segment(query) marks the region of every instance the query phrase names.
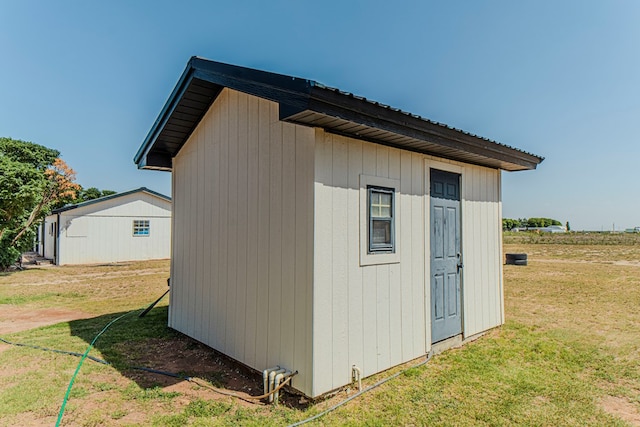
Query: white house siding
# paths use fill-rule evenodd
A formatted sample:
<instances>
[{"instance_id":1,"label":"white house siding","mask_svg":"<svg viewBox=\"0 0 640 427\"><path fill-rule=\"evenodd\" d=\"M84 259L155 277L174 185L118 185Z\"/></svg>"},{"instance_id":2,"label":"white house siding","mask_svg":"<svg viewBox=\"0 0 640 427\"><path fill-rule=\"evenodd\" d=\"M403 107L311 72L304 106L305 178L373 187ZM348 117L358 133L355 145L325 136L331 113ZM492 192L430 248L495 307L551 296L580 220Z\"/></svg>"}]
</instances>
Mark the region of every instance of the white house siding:
<instances>
[{"instance_id":1,"label":"white house siding","mask_svg":"<svg viewBox=\"0 0 640 427\"><path fill-rule=\"evenodd\" d=\"M143 192L137 192L69 210L59 213L59 225L60 233L57 264L61 265L70 264L80 264L170 258L170 242L171 202ZM133 220L150 220L150 236L133 236ZM53 239L47 234L45 242L47 246Z\"/></svg>"},{"instance_id":2,"label":"white house siding","mask_svg":"<svg viewBox=\"0 0 640 427\"><path fill-rule=\"evenodd\" d=\"M463 280L464 318L463 335L470 336L502 323L502 307L500 225L500 173L496 170L444 160L335 135L317 129L315 152L315 221L313 323L313 359L314 379L312 395L316 396L351 382L351 367L356 364L367 376L423 355L430 350L429 299L429 227L429 174L425 172L431 167L454 171L462 174L462 245L465 264ZM397 197L396 225L397 249L400 255L398 263L361 266L360 257L360 175L388 178L401 181Z\"/></svg>"},{"instance_id":3,"label":"white house siding","mask_svg":"<svg viewBox=\"0 0 640 427\"><path fill-rule=\"evenodd\" d=\"M279 122L277 103L224 88L173 161L173 254L171 280L170 326L258 370L278 365L299 371L293 386L311 395L311 344L313 219L314 129Z\"/></svg>"}]
</instances>

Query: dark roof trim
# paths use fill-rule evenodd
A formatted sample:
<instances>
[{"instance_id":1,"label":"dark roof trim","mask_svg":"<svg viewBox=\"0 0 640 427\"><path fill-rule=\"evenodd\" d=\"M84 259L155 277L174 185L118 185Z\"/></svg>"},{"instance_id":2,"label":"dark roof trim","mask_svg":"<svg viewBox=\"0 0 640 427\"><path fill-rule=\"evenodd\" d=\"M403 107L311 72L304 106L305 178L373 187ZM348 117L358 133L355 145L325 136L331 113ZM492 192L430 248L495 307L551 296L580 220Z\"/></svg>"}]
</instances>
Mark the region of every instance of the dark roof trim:
<instances>
[{"instance_id":1,"label":"dark roof trim","mask_svg":"<svg viewBox=\"0 0 640 427\"><path fill-rule=\"evenodd\" d=\"M277 102L279 106L280 120L324 129L329 132L369 141L376 143L473 164L512 171L533 169L545 159L539 156L487 139L396 109L322 85L314 81L211 61L193 56L190 61L156 121L134 158L139 168L171 170L173 157L177 154L221 91L225 87Z\"/></svg>"},{"instance_id":2,"label":"dark roof trim","mask_svg":"<svg viewBox=\"0 0 640 427\"><path fill-rule=\"evenodd\" d=\"M171 202L171 198L167 196L144 187L139 188L124 192L114 194L90 200L76 204L69 204L57 209L51 211L52 214L55 214L82 207L103 202L105 201L114 199L133 194L139 192L144 192L162 199L166 201Z\"/></svg>"}]
</instances>

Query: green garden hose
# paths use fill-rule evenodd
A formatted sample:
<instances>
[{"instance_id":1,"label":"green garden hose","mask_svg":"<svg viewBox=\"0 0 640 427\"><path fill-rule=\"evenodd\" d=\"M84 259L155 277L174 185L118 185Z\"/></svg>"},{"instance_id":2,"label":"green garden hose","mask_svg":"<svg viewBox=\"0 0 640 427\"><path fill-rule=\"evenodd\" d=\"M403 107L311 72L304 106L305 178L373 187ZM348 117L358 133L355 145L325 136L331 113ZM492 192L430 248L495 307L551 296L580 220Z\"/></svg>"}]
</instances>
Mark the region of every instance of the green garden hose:
<instances>
[{"instance_id":1,"label":"green garden hose","mask_svg":"<svg viewBox=\"0 0 640 427\"><path fill-rule=\"evenodd\" d=\"M99 337L113 324L119 320L133 313L133 311L124 314L110 321L94 338L91 342L82 356L70 381L61 406L56 423L56 427L59 427L64 413L73 384L78 373L84 361L87 357L90 351Z\"/></svg>"}]
</instances>

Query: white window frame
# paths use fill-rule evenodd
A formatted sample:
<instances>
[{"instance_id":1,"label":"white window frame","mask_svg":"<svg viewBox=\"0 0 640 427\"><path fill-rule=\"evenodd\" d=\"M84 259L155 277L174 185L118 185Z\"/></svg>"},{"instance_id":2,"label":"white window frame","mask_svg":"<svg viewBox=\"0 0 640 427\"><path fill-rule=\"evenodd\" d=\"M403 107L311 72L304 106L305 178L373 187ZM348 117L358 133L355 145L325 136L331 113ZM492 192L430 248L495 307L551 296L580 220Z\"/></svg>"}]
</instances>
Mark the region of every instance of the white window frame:
<instances>
[{"instance_id":1,"label":"white window frame","mask_svg":"<svg viewBox=\"0 0 640 427\"><path fill-rule=\"evenodd\" d=\"M133 238L134 237L149 237L150 235L150 220L146 219L147 220L134 219L132 225ZM141 233L139 232L144 230L148 231L146 232L148 233Z\"/></svg>"},{"instance_id":2,"label":"white window frame","mask_svg":"<svg viewBox=\"0 0 640 427\"><path fill-rule=\"evenodd\" d=\"M400 209L399 209L401 193L400 192L400 181L395 179L365 175L360 175L360 266L400 263ZM379 188L388 190L393 192L392 197L392 211L391 215L392 221L392 250L370 251L370 215L369 194L370 188Z\"/></svg>"}]
</instances>

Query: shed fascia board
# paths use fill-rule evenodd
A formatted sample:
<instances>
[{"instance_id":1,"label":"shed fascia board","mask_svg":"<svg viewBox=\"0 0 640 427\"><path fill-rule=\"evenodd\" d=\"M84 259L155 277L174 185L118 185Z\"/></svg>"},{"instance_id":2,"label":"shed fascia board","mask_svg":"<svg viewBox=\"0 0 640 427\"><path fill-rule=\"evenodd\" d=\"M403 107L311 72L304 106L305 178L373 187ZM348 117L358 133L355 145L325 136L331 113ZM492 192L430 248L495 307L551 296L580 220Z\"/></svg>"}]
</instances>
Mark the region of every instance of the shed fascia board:
<instances>
[{"instance_id":1,"label":"shed fascia board","mask_svg":"<svg viewBox=\"0 0 640 427\"><path fill-rule=\"evenodd\" d=\"M279 103L280 120L323 128L328 131L376 143L494 168L512 171L534 169L544 158L384 105L305 79L212 61L197 57L192 57L161 112L134 158L134 162L142 169L172 170L172 157L178 153L208 109L224 87L226 87ZM383 138L362 137L356 132L341 131L329 125L313 125L299 119L305 112L313 112L382 130L387 137L395 135L408 137L413 140L407 145L401 142L391 143ZM165 131L185 97L195 93L193 87L208 83L196 107L189 108L189 120L180 119L181 131ZM420 142L430 144L430 148L421 146Z\"/></svg>"},{"instance_id":2,"label":"shed fascia board","mask_svg":"<svg viewBox=\"0 0 640 427\"><path fill-rule=\"evenodd\" d=\"M52 214L57 214L74 209L91 205L137 193L138 192L144 192L168 202L171 203L171 198L167 196L149 189L145 187L140 188L131 190L102 197L90 200L76 204L70 204L54 210L52 210Z\"/></svg>"},{"instance_id":3,"label":"shed fascia board","mask_svg":"<svg viewBox=\"0 0 640 427\"><path fill-rule=\"evenodd\" d=\"M314 88L308 110L296 113L284 120L305 124L305 120L297 120L296 116L311 111L346 120L352 123L356 123L397 135L404 135L418 142L426 142L455 151L460 155L444 155L436 149L432 150L408 147L400 143L391 144L377 138L368 138L349 132L336 131L330 128L324 128L330 132L336 133L381 144L451 159L511 171L533 169L544 159L532 154L467 133L411 115L405 112L374 104L368 101L339 94L337 98L333 89ZM464 153L475 154L475 160L463 159ZM380 114L380 108L385 109L385 114Z\"/></svg>"}]
</instances>

